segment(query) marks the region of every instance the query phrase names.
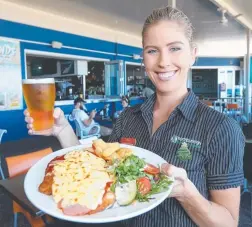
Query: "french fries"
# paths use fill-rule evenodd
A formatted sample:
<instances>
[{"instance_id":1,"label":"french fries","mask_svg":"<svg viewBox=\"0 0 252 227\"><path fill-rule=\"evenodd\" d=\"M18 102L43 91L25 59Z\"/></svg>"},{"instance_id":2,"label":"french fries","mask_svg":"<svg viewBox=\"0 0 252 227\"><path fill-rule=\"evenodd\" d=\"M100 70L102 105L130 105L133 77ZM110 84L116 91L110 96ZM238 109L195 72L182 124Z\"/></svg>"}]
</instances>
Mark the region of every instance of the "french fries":
<instances>
[{"instance_id":1,"label":"french fries","mask_svg":"<svg viewBox=\"0 0 252 227\"><path fill-rule=\"evenodd\" d=\"M94 155L95 153L98 157L102 158L107 161L111 161L115 159L123 159L131 155L132 154L132 150L127 148L120 148L120 144L116 142L117 143L106 143L101 139L97 139L99 140L94 140L93 143Z\"/></svg>"}]
</instances>

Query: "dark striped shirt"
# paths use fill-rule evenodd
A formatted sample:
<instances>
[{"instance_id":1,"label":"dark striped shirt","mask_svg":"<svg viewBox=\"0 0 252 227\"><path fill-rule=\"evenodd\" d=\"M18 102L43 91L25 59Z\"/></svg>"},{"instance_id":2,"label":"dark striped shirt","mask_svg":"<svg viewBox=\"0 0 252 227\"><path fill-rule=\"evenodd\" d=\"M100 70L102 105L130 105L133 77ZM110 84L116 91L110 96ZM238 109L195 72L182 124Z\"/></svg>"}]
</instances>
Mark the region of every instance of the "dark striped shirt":
<instances>
[{"instance_id":1,"label":"dark striped shirt","mask_svg":"<svg viewBox=\"0 0 252 227\"><path fill-rule=\"evenodd\" d=\"M122 137L136 138L136 146L147 149L157 154L162 157L169 163L186 170L189 178L195 185L199 191L205 198L209 199L209 190L214 190L231 188L240 186L243 182L243 155L245 142L243 134L239 125L232 119L212 109L198 100L193 92L189 90L188 94L181 104L173 111L166 122L162 124L152 136L153 116L153 108L156 98L155 94L148 99L145 103L129 108L122 113L117 121L109 141L119 141ZM190 227L196 225L190 218L177 200L173 198L169 198L153 210L140 216L126 221L127 226L136 227L165 227L169 226L174 227ZM191 160L182 161L176 155L178 150L181 146L181 142L186 142L192 155Z\"/></svg>"}]
</instances>

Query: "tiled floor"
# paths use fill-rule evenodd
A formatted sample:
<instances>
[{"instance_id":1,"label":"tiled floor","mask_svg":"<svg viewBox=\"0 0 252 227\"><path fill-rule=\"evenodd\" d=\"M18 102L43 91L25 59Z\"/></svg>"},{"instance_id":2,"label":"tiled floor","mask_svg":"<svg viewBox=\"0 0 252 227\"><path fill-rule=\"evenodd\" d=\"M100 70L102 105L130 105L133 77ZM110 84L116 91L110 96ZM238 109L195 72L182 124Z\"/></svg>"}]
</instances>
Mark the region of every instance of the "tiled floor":
<instances>
[{"instance_id":1,"label":"tiled floor","mask_svg":"<svg viewBox=\"0 0 252 227\"><path fill-rule=\"evenodd\" d=\"M0 226L3 227L11 227L13 226L12 205L11 201L7 195L0 191ZM240 222L239 227L252 227L252 220L251 213L252 215L251 204L251 195L248 193L243 194L241 200L240 218ZM30 226L23 216L21 215L20 214L18 221L18 227L28 227ZM110 223L109 227L113 227ZM114 227L116 227L119 225L114 225ZM64 227L61 224L60 227Z\"/></svg>"}]
</instances>

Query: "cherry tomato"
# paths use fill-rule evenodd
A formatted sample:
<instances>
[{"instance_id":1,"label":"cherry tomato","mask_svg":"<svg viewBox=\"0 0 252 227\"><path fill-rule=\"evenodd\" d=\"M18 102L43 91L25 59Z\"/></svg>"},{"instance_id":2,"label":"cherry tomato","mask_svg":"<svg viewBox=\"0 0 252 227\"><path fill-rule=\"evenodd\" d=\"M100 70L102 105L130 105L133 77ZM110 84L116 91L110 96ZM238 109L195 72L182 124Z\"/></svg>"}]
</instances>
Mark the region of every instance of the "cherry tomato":
<instances>
[{"instance_id":1,"label":"cherry tomato","mask_svg":"<svg viewBox=\"0 0 252 227\"><path fill-rule=\"evenodd\" d=\"M155 166L150 164L146 164L145 168L144 166L144 171L149 174L154 175L161 173L160 172L159 168L155 167Z\"/></svg>"},{"instance_id":2,"label":"cherry tomato","mask_svg":"<svg viewBox=\"0 0 252 227\"><path fill-rule=\"evenodd\" d=\"M151 188L152 188L150 180L146 177L142 177L137 180L138 190L141 195L145 195L150 192Z\"/></svg>"}]
</instances>

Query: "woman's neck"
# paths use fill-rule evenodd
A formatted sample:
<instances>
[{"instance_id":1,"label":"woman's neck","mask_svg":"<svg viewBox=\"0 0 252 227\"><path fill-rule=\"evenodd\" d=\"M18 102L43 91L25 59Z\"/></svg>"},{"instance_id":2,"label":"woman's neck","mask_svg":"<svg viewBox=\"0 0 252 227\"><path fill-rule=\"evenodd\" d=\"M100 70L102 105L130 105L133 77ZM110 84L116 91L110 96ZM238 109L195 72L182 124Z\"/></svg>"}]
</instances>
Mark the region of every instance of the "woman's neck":
<instances>
[{"instance_id":1,"label":"woman's neck","mask_svg":"<svg viewBox=\"0 0 252 227\"><path fill-rule=\"evenodd\" d=\"M186 87L185 89L181 89L175 92L165 93L166 94L157 92L156 95L156 102L154 108L154 110L157 110L161 112L166 112L169 114L180 104L181 104L183 100L186 96L188 93L188 91Z\"/></svg>"}]
</instances>

